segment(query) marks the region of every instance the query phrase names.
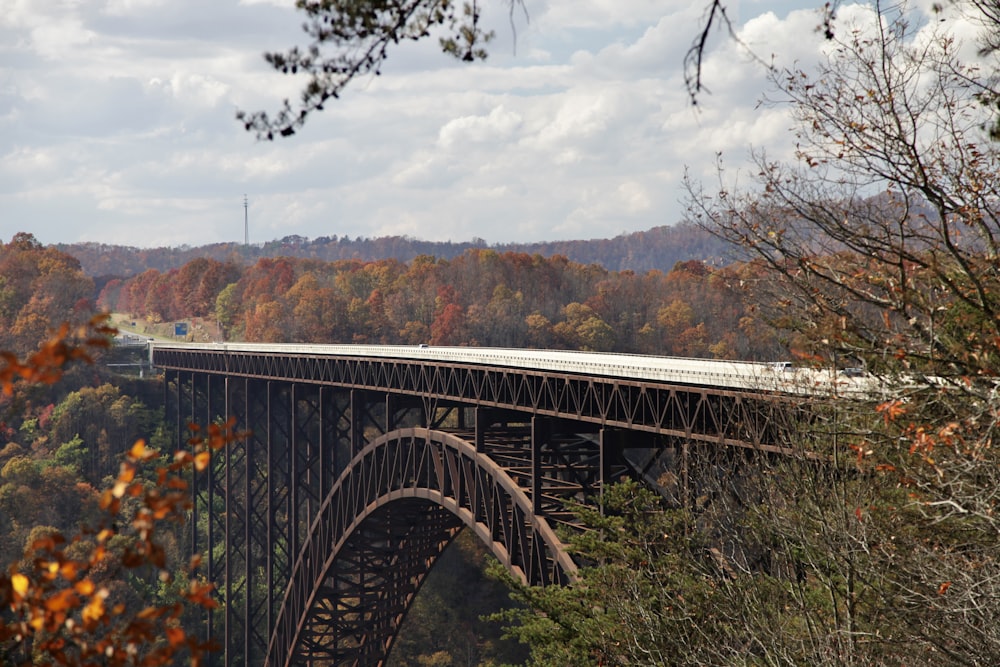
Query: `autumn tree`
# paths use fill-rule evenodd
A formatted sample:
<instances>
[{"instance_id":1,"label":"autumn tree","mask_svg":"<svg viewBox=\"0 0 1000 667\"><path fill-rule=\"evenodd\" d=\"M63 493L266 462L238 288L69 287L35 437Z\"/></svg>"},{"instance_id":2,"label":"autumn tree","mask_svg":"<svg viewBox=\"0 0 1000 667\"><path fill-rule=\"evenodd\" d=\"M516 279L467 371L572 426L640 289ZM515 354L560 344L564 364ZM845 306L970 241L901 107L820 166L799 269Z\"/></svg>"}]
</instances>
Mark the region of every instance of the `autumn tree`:
<instances>
[{"instance_id":1,"label":"autumn tree","mask_svg":"<svg viewBox=\"0 0 1000 667\"><path fill-rule=\"evenodd\" d=\"M430 329L430 344L437 345L456 345L466 341L468 337L466 330L466 316L465 309L456 302L456 291L451 285L439 289L436 304L436 315Z\"/></svg>"},{"instance_id":2,"label":"autumn tree","mask_svg":"<svg viewBox=\"0 0 1000 667\"><path fill-rule=\"evenodd\" d=\"M226 286L239 278L239 269L233 263L225 263L209 258L197 258L183 265L172 281L172 286L175 311L183 317L206 317L214 310L218 295Z\"/></svg>"},{"instance_id":3,"label":"autumn tree","mask_svg":"<svg viewBox=\"0 0 1000 667\"><path fill-rule=\"evenodd\" d=\"M24 355L34 349L44 339L51 322L67 321L75 325L85 324L90 316L94 285L92 280L84 275L76 259L51 247L43 247L31 234L17 233L8 244L0 245L0 346Z\"/></svg>"},{"instance_id":4,"label":"autumn tree","mask_svg":"<svg viewBox=\"0 0 1000 667\"><path fill-rule=\"evenodd\" d=\"M234 438L228 427L213 427L191 439L191 449L178 452L170 459L140 440L130 447L111 486L102 493L91 512L77 517L94 522L68 533L41 521L31 529L22 555L0 573L0 662L7 665L119 666L201 664L210 647L182 625L188 610L215 606L211 586L192 576L197 559L191 561L191 569L170 561L163 542L170 534L169 523L183 520L191 503L186 478L208 466L212 453ZM63 324L26 357L1 352L0 385L7 396L22 384L59 382L69 364L91 361L96 352L107 346L114 331L105 326L106 318L99 316L78 328ZM5 490L12 479L35 485L60 512L86 499L85 489L72 483L70 470L60 465L41 467L27 457L13 457L2 468ZM173 599L142 600L125 583L126 578L147 580L174 587ZM52 510L43 517L49 522L59 518ZM17 519L31 521L26 510ZM1 492L6 504L11 494Z\"/></svg>"},{"instance_id":5,"label":"autumn tree","mask_svg":"<svg viewBox=\"0 0 1000 667\"><path fill-rule=\"evenodd\" d=\"M690 184L692 214L714 232L752 252L767 278L754 286L770 320L788 333L805 358L829 368L860 365L869 373L862 382L873 405L866 417L857 398L832 404L842 412L817 449L840 461L839 473L824 481L811 509L770 518L789 530L773 539L798 553L801 576L840 594L829 613L806 616L844 641L827 651L831 664L855 664L866 655L870 664L993 664L1000 660L1000 637L990 621L998 612L997 460L992 443L998 412L995 379L1000 371L1000 295L996 177L1000 148L990 137L992 110L983 106L993 83L995 51L986 50L984 63L962 59L959 43L937 25L915 30L902 14L872 11L867 21L841 33L817 72L774 71L775 98L791 105L797 128L797 162L788 164L755 152L757 183L749 190L730 187L723 172L718 191ZM992 39L1000 26L992 14L973 4ZM808 529L810 519L824 515L837 518ZM851 477L863 476L864 485L844 486ZM785 499L803 486L783 487ZM844 612L854 612L853 623L843 624Z\"/></svg>"}]
</instances>

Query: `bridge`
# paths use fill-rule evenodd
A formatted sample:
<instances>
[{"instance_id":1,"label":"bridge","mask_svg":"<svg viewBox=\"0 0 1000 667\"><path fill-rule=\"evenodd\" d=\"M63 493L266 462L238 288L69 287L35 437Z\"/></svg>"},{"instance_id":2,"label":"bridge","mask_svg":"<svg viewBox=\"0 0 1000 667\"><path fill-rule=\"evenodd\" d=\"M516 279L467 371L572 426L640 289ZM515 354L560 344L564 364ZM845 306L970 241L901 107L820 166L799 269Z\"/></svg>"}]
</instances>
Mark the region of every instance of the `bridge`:
<instances>
[{"instance_id":1,"label":"bridge","mask_svg":"<svg viewBox=\"0 0 1000 667\"><path fill-rule=\"evenodd\" d=\"M574 525L565 500L600 504L603 486L630 476L652 483L676 503L688 503L697 483L689 473L694 457L743 450L781 452L787 407L778 398L792 394L783 365L556 351L388 346L213 344L156 344L150 346L151 363L164 371L167 413L183 441L189 423L210 424L231 415L250 436L229 445L194 486L195 508L189 536L191 552L206 554L207 577L216 584L222 605L204 618L204 633L224 647L216 662L227 665L383 665L414 596L440 554L463 527L472 531L511 573L527 584L566 583L578 569L558 538L558 527Z\"/></svg>"}]
</instances>

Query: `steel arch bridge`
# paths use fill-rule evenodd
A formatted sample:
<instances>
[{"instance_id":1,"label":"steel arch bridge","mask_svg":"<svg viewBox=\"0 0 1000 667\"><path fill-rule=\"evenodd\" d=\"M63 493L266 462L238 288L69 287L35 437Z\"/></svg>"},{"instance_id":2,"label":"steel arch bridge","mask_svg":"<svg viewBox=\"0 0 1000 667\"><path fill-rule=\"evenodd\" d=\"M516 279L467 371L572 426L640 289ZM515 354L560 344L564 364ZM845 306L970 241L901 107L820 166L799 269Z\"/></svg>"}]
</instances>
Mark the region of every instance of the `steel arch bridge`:
<instances>
[{"instance_id":1,"label":"steel arch bridge","mask_svg":"<svg viewBox=\"0 0 1000 667\"><path fill-rule=\"evenodd\" d=\"M770 365L617 355L459 348L255 345L246 344L174 345L155 343L150 352L154 365L164 370L166 409L182 439L190 422L204 424L230 416L251 435L229 445L195 486L189 549L206 555L207 577L217 585L221 606L204 617L203 632L225 648L215 660L226 665L383 665L414 596L440 554L463 526L473 531L512 574L528 584L566 583L577 570L557 536L556 528L574 523L564 501L599 503L602 486L630 475L655 482L665 476L675 481L668 492L684 504L695 482L688 479L688 461L695 451L742 448L782 452L788 406Z\"/></svg>"}]
</instances>

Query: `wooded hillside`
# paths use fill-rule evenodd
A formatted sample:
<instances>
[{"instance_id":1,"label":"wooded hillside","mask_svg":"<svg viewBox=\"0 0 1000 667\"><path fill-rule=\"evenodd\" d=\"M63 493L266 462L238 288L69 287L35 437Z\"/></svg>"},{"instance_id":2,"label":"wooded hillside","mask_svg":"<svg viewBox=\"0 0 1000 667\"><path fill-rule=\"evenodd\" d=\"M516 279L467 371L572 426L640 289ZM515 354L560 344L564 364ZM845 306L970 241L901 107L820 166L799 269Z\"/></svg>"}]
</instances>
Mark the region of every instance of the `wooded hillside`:
<instances>
[{"instance_id":1,"label":"wooded hillside","mask_svg":"<svg viewBox=\"0 0 1000 667\"><path fill-rule=\"evenodd\" d=\"M699 228L688 224L656 227L646 231L624 234L608 239L578 240L514 244L489 244L480 238L464 242L430 242L407 237L353 238L334 235L310 239L295 235L247 246L241 243L220 243L194 247L140 248L98 243L57 244L55 248L77 258L86 274L95 278L103 276L128 277L153 269L163 272L178 268L198 257L249 265L262 258L292 257L327 261L348 260L373 261L391 259L406 263L424 254L450 260L472 249L538 254L545 256L562 255L574 262L599 264L610 270L631 270L637 272L652 270L669 271L678 261L701 260L717 265L728 264L733 258L733 248Z\"/></svg>"},{"instance_id":2,"label":"wooded hillside","mask_svg":"<svg viewBox=\"0 0 1000 667\"><path fill-rule=\"evenodd\" d=\"M109 281L97 301L102 308L156 321L215 316L227 340L267 342L414 344L552 348L736 359L773 359L786 357L786 346L755 315L755 306L745 300L759 282L754 265L736 265L720 268L695 260L678 263L671 271L639 274L572 262L564 258L473 249L451 260L422 256L407 264L394 260L329 262L288 257L265 258L248 267L201 258L165 273L152 269L130 279Z\"/></svg>"}]
</instances>

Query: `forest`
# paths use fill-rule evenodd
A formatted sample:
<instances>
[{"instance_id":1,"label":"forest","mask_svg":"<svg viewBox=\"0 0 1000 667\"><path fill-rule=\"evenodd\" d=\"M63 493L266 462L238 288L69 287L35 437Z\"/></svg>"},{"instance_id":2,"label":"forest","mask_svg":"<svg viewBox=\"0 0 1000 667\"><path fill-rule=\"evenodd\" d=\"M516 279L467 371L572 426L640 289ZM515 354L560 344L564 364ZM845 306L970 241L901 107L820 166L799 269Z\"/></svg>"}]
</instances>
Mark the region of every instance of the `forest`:
<instances>
[{"instance_id":1,"label":"forest","mask_svg":"<svg viewBox=\"0 0 1000 667\"><path fill-rule=\"evenodd\" d=\"M163 422L162 379L117 373L114 364L145 355L111 347L97 349L92 363L69 364L56 382L15 382L0 400L0 561L8 574L28 568L29 554L38 554L36 546L54 535L76 536L65 545L66 558L86 563L105 513L102 500L136 441L143 441L149 449L169 455L179 438ZM509 605L507 587L484 576L485 553L478 543L463 537L435 569L435 582L426 586L396 653L398 665L446 664L451 655L476 655L485 660L502 656L519 662L526 653L514 640L501 640L499 624L480 624L479 617ZM39 243L24 232L0 247L0 292L4 304L0 322L3 349L22 358L32 354L52 333L48 323L65 321L74 329L85 326L98 313L94 283L73 257ZM126 566L129 535L114 535L103 548L117 556L89 569L88 583L106 588L108 597L120 605L119 617L139 616L143 609L171 609L178 604L187 583L187 534L181 525L161 532L157 546L172 577L165 579L157 568ZM184 299L206 298L214 302L224 281L205 283L217 271L235 282L243 272L195 259L192 268L173 272L170 277L181 280L199 270L195 288ZM0 664L17 664L18 654L2 622L12 617L0 614ZM478 591L476 596L463 595L455 580ZM156 490L156 476L146 476L142 488ZM0 574L0 600L11 581ZM138 511L135 500L123 513L126 519ZM181 312L202 313L190 300ZM268 275L272 264L250 275ZM92 664L85 661L77 663L60 658L56 664ZM167 291L181 295L180 281Z\"/></svg>"},{"instance_id":2,"label":"forest","mask_svg":"<svg viewBox=\"0 0 1000 667\"><path fill-rule=\"evenodd\" d=\"M677 263L670 272L612 272L600 266L578 264L558 255L551 257L473 249L449 261L422 255L407 264L395 260L326 262L285 257L261 259L249 267L201 257L167 273L151 269L129 279L107 281L98 298L98 307L154 322L167 322L195 317L216 319L226 339L262 342L357 343L457 345L575 349L731 359L772 359L787 354L787 343L755 316L756 307L750 293L761 277L753 265L735 264L720 269L696 260Z\"/></svg>"},{"instance_id":3,"label":"forest","mask_svg":"<svg viewBox=\"0 0 1000 667\"><path fill-rule=\"evenodd\" d=\"M311 239L297 235L256 243L219 243L195 247L139 248L102 243L57 243L56 248L77 258L85 272L102 282L109 277L129 277L151 268L165 273L198 258L205 258L251 264L262 258L291 257L329 261L346 260L374 261L392 259L406 263L424 254L441 259L452 259L471 249L546 255L562 255L575 262L600 265L612 270L629 270L640 272L651 270L669 271L678 261L701 260L718 265L728 263L734 258L735 248L693 224L679 223L621 235L608 239L572 240L529 243L488 244L483 238L460 242L430 242L408 237L385 237L371 238L330 235Z\"/></svg>"},{"instance_id":4,"label":"forest","mask_svg":"<svg viewBox=\"0 0 1000 667\"><path fill-rule=\"evenodd\" d=\"M739 249L729 265L685 257L668 268L637 272L537 254L472 247L447 257L348 259L203 257L93 282L76 259L20 233L0 249L0 344L12 351L1 366L0 553L11 565L0 576L0 648L13 664L56 664L53 654L83 652L78 627L107 640L94 618L104 602L77 609L98 583L122 614L166 618L168 606L206 601L180 584L197 582L182 563L182 539L167 531L153 550L159 570L115 569L135 552L103 542L126 537L110 529L60 546L51 535L71 533L110 509L145 516L135 502L169 483L182 497L183 481L166 474L137 481L134 460L155 458L167 441L143 382L112 377L100 362L53 373L50 358L76 359L78 347L48 333L52 322L87 323L97 309L133 315L138 326L197 318L216 319L226 340L482 345L569 348L739 359L786 360L827 369L850 365L871 382L858 394L809 392L775 398L795 403L779 425L788 440L778 449L687 444L681 501L631 481L605 489L599 505L573 506L585 530L563 536L582 569L568 586L524 587L498 567L486 565L498 590L476 582L476 607L456 612L454 591L429 585L391 659L400 665L846 665L1000 665L1000 519L1000 463L994 443L1000 418L1000 248L997 53L1000 48L1000 13L994 3L963 3L982 29L981 62L966 61L942 26L912 26L903 11L875 6L866 25L826 34L832 46L815 71L771 69L771 84L793 113L797 150L785 161L758 150L752 179L730 177L721 166L715 186L688 180L690 223ZM25 607L34 586L75 580L82 567L89 577L37 607ZM202 466L230 435L216 432L176 460ZM132 646L182 646L184 611L175 612L167 641L150 634ZM449 572L471 577L480 553L463 542ZM364 13L368 3L330 1L314 8L317 22L326 11ZM65 556L97 540L100 557L86 562ZM466 621L488 612L492 631L474 631ZM489 598L503 598L508 589L517 603L491 613ZM312 88L317 113L330 88ZM337 23L340 38L366 23ZM42 339L41 358L21 364ZM42 548L62 559L32 558ZM150 443L124 449L138 435ZM38 501L57 498L59 512Z\"/></svg>"},{"instance_id":5,"label":"forest","mask_svg":"<svg viewBox=\"0 0 1000 667\"><path fill-rule=\"evenodd\" d=\"M107 280L99 291L76 259L23 233L0 247L0 346L20 356L28 355L48 335L50 323L64 321L80 327L101 311L117 312L144 323L194 319L217 320L228 340L411 343L556 347L709 356L770 355L781 346L773 334L763 338L744 298L754 268L740 265L717 269L699 261L680 262L670 272L616 272L555 257L474 249L448 261L422 256L406 264L397 260L329 262L289 257L263 258L250 265L199 258L164 273L150 268L132 277ZM160 380L117 374L114 365L127 350L100 350L95 363L72 365L57 385L16 384L10 395L0 398L3 414L0 423L0 562L17 564L39 539L100 523L102 490L112 484L125 455L139 438L158 451L169 451L176 438L162 422ZM522 663L528 651L514 639L501 639L502 623L479 620L510 605L508 585L483 574L488 558L481 545L465 536L444 557L417 602L392 658L397 665L451 665L458 655L475 656L478 664ZM147 603L174 604L178 598L186 539L183 533L167 532L164 539L165 558L180 574L169 584L116 567L104 567L93 579L134 614ZM82 553L84 541L69 553ZM123 537L112 547L122 549Z\"/></svg>"}]
</instances>

